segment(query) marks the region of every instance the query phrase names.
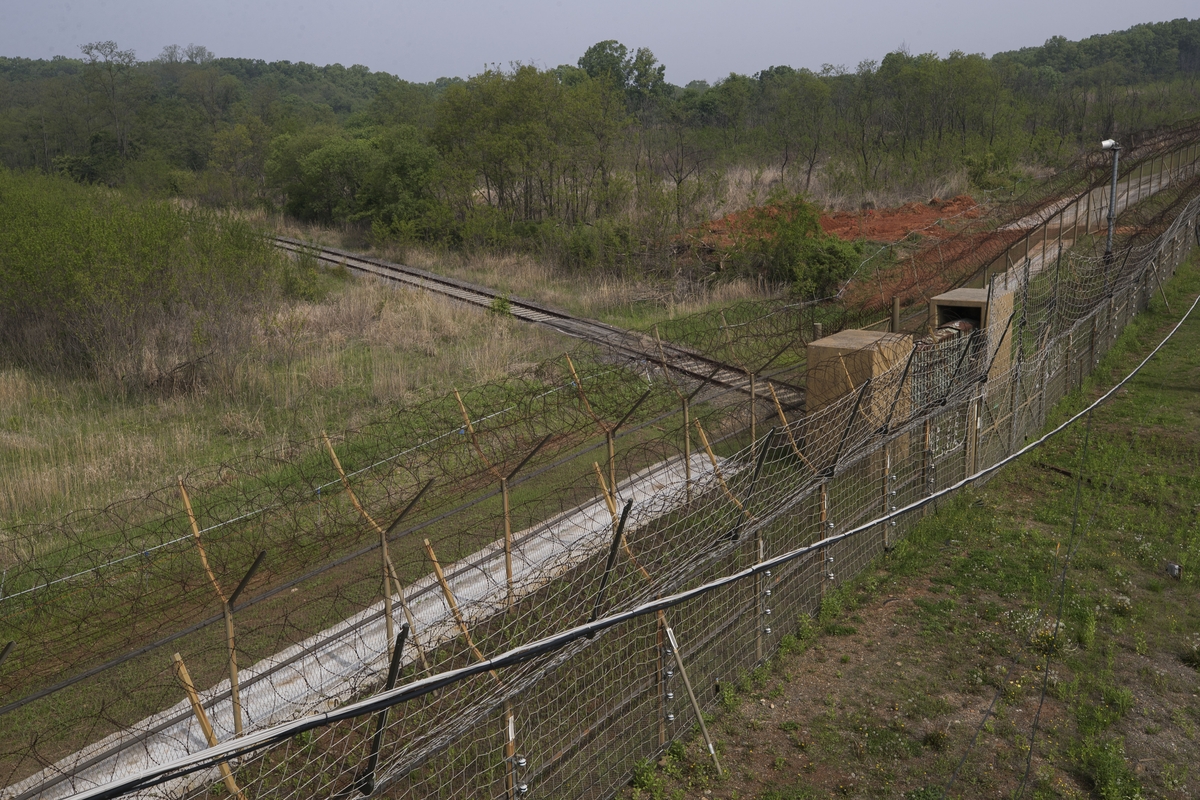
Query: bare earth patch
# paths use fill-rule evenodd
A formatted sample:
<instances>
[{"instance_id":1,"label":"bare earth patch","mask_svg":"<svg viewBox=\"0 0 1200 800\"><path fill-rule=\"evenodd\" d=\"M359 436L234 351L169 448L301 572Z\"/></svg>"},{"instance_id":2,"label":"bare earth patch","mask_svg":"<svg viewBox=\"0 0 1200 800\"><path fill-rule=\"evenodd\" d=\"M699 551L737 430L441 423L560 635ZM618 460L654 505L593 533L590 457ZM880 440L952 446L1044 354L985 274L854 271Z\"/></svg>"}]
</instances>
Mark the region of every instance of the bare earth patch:
<instances>
[{"instance_id":1,"label":"bare earth patch","mask_svg":"<svg viewBox=\"0 0 1200 800\"><path fill-rule=\"evenodd\" d=\"M641 765L622 797L796 800L803 798L1165 798L1179 800L1200 796L1200 482L1195 422L1200 412L1200 325L1194 319L1113 401L1094 412L1088 461L1082 462L1084 426L1076 426L980 488L966 491L923 519L896 548L859 577L827 594L819 614L779 625L791 631L774 660L720 690L721 702L710 726L726 773L719 778L697 735L671 746L657 763ZM1194 266L1173 280L1170 315L1160 303L1139 317L1101 364L1096 383L1067 398L1060 415L1078 409L1115 376L1124 376L1200 292L1200 278ZM1076 484L1082 470L1081 513L1073 529ZM1184 565L1182 579L1170 577L1169 563ZM1070 549L1065 592L1059 581Z\"/></svg>"}]
</instances>

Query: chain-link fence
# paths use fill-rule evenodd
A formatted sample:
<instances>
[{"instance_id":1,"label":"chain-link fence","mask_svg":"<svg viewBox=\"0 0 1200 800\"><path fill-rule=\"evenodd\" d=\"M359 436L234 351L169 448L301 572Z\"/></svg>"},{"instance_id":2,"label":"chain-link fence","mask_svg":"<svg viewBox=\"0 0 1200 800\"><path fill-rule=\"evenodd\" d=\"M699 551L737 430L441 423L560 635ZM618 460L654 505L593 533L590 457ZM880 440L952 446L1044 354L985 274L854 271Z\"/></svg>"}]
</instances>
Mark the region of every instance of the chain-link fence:
<instances>
[{"instance_id":1,"label":"chain-link fence","mask_svg":"<svg viewBox=\"0 0 1200 800\"><path fill-rule=\"evenodd\" d=\"M709 330L710 351L747 374L744 385L722 387L680 376L652 358L619 362L587 347L540 367L535 375L428 402L348 436L317 440L186 476L146 498L4 534L0 622L8 647L0 665L3 796L58 798L157 769L150 793L175 796L212 787L241 797L382 794L390 797L493 796L609 796L640 759L652 757L716 702L719 686L762 663L793 620L902 537L915 512L839 536L997 463L1043 424L1047 410L1086 376L1123 327L1182 261L1194 239L1198 207L1182 174L1165 183L1159 170L1161 208L1149 209L1113 259L1095 252L1086 197L1064 206L1076 209L1074 232L1024 250L1015 268L987 276L989 316L970 332L941 341L898 334L817 362L805 344L803 306L795 304L688 320L671 334ZM799 547L804 554L770 571L753 570L665 608L633 613L642 604L731 575ZM217 743L246 746L222 766L166 768ZM415 687L386 714L363 702L390 682ZM490 673L471 666L557 635L559 640ZM626 614L594 636L559 636L574 625ZM309 729L280 738L277 727L297 720ZM908 328L929 327L924 315L912 315Z\"/></svg>"}]
</instances>

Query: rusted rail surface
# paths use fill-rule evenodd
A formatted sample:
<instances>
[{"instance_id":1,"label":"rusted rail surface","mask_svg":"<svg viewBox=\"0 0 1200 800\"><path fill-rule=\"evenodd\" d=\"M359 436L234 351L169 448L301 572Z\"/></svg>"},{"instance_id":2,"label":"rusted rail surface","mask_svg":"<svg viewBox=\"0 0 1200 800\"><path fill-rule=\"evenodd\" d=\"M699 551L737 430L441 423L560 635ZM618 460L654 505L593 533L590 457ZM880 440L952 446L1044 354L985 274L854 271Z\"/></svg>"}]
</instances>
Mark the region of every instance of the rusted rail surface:
<instances>
[{"instance_id":1,"label":"rusted rail surface","mask_svg":"<svg viewBox=\"0 0 1200 800\"><path fill-rule=\"evenodd\" d=\"M318 246L292 238L278 236L273 239L278 247L293 253L306 253L325 264L341 266L353 272L370 275L391 282L436 293L477 307L493 308L502 302L514 318L550 328L566 335L600 345L621 356L667 368L695 380L735 389L750 394L752 390L750 377L746 371L667 341L660 342L647 335L615 327L599 321L583 318L530 301L510 296L485 287L404 265L335 248ZM781 402L787 408L802 408L804 403L803 387L773 380Z\"/></svg>"}]
</instances>

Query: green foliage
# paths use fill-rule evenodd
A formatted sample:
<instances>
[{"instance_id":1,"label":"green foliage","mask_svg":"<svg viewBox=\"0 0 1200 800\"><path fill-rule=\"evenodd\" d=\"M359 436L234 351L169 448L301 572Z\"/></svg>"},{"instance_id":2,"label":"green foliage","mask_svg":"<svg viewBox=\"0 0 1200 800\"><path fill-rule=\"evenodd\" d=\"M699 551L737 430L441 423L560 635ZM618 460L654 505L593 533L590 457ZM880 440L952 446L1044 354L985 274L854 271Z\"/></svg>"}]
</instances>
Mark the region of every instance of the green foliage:
<instances>
[{"instance_id":1,"label":"green foliage","mask_svg":"<svg viewBox=\"0 0 1200 800\"><path fill-rule=\"evenodd\" d=\"M801 642L808 642L816 638L817 630L812 617L807 614L800 614L797 619L796 631L795 636Z\"/></svg>"},{"instance_id":2,"label":"green foliage","mask_svg":"<svg viewBox=\"0 0 1200 800\"><path fill-rule=\"evenodd\" d=\"M1072 750L1072 755L1076 764L1092 783L1096 794L1104 800L1137 800L1143 796L1140 783L1125 759L1124 747L1120 739L1114 738L1103 740L1088 738Z\"/></svg>"},{"instance_id":3,"label":"green foliage","mask_svg":"<svg viewBox=\"0 0 1200 800\"><path fill-rule=\"evenodd\" d=\"M509 316L512 312L512 308L510 300L505 295L497 295L493 300L489 307L490 312L499 316Z\"/></svg>"},{"instance_id":4,"label":"green foliage","mask_svg":"<svg viewBox=\"0 0 1200 800\"><path fill-rule=\"evenodd\" d=\"M280 286L284 295L289 298L311 301L316 301L322 299L323 293L316 258L308 253L302 252L294 258L291 264L286 265L280 272Z\"/></svg>"},{"instance_id":5,"label":"green foliage","mask_svg":"<svg viewBox=\"0 0 1200 800\"><path fill-rule=\"evenodd\" d=\"M167 47L155 60L141 61L112 41L84 45L79 59L0 59L0 85L9 101L0 110L0 165L63 174L80 183L133 188L153 196L180 195L207 205L280 208L304 220L359 227L376 241L427 241L459 248L487 247L535 252L565 269L636 273L708 272L680 243L726 203L726 173L749 166L768 182L852 197L880 189L919 192L961 170L980 191L1014 191L1020 181L1018 165L1061 166L1115 131L1136 132L1195 116L1194 76L1200 67L1200 21L1177 20L1073 42L1057 37L1040 47L994 56L890 53L851 72L830 67L818 73L781 65L680 88L666 83L665 68L649 50L601 40L570 65L544 70L526 64L418 85L362 67L217 58L203 46ZM743 271L807 297L826 295L861 257L860 248L820 234L804 201L779 193L755 216L731 263Z\"/></svg>"},{"instance_id":6,"label":"green foliage","mask_svg":"<svg viewBox=\"0 0 1200 800\"><path fill-rule=\"evenodd\" d=\"M1004 163L991 151L987 151L981 154L969 154L964 156L962 160L972 186L985 191L998 189L1012 185L1018 178L1011 170L1011 165Z\"/></svg>"},{"instance_id":7,"label":"green foliage","mask_svg":"<svg viewBox=\"0 0 1200 800\"><path fill-rule=\"evenodd\" d=\"M1095 641L1097 629L1097 619L1094 607L1089 606L1072 610L1071 619L1075 627L1075 639L1078 645L1086 650L1093 647Z\"/></svg>"},{"instance_id":8,"label":"green foliage","mask_svg":"<svg viewBox=\"0 0 1200 800\"><path fill-rule=\"evenodd\" d=\"M0 359L43 369L81 368L122 385L148 380L182 363L196 363L249 334L230 322L233 310L269 299L283 282L303 294L313 277L289 263L247 223L202 212L181 211L176 205L152 201L133 201L113 191L79 186L65 179L0 171Z\"/></svg>"},{"instance_id":9,"label":"green foliage","mask_svg":"<svg viewBox=\"0 0 1200 800\"><path fill-rule=\"evenodd\" d=\"M362 67L217 58L205 48L168 46L156 59L144 61L110 41L83 45L82 58L47 61L0 58L0 79L17 89L0 115L0 159L10 167L59 168L80 179L111 184L127 182L129 163L155 155L173 168L199 172L212 168L224 131L258 122L274 137L323 126L344 128L412 126L424 136L445 116L446 99L468 84L527 83L525 72L570 94L603 92L605 104L561 109L570 117L585 112L568 144L573 151L610 138L585 117L594 112L635 113L641 128L642 152L621 141L622 163L648 163L665 174L674 159L656 139L677 136L673 123L683 121L701 161L770 163L803 171L807 189L817 162L829 161L831 178L857 190L932 177L954 166L967 166L980 188L1003 183L1010 165L1028 157L1056 162L1098 136L1171 122L1196 113L1188 80L1200 70L1200 21L1180 19L1071 42L1055 36L1044 45L985 58L955 51L946 57L895 51L852 72L827 67L822 73L773 65L752 76L732 74L710 86L700 80L680 89L665 83L665 68L648 48L631 49L613 39L596 43L573 65L542 71L532 67L417 84ZM531 101L512 120L535 138L539 127L554 127L559 108ZM1123 88L1156 82L1154 103ZM522 151L522 140L507 154L535 164L538 149ZM496 129L498 144L509 137Z\"/></svg>"},{"instance_id":10,"label":"green foliage","mask_svg":"<svg viewBox=\"0 0 1200 800\"><path fill-rule=\"evenodd\" d=\"M631 109L636 109L652 98L664 95L668 89L665 79L665 65L660 64L649 48L642 47L633 52L615 40L605 40L590 47L578 61L578 67L592 79L605 83L625 92Z\"/></svg>"},{"instance_id":11,"label":"green foliage","mask_svg":"<svg viewBox=\"0 0 1200 800\"><path fill-rule=\"evenodd\" d=\"M843 608L841 595L835 591L824 596L821 601L817 619L822 625L828 625L838 620L843 612Z\"/></svg>"},{"instance_id":12,"label":"green foliage","mask_svg":"<svg viewBox=\"0 0 1200 800\"><path fill-rule=\"evenodd\" d=\"M772 283L790 285L795 293L808 297L827 296L859 263L861 247L825 234L820 227L818 209L799 196L773 198L767 205L748 212L745 228L734 245L732 261L744 270L759 274Z\"/></svg>"},{"instance_id":13,"label":"green foliage","mask_svg":"<svg viewBox=\"0 0 1200 800\"><path fill-rule=\"evenodd\" d=\"M420 141L414 128L404 126L379 130L368 129L355 136L336 128L314 128L296 135L284 135L273 142L271 155L266 165L269 180L283 190L287 197L286 209L301 219L323 222L371 221L380 238L424 239L437 228L441 209L429 190L432 174L436 167L436 153Z\"/></svg>"},{"instance_id":14,"label":"green foliage","mask_svg":"<svg viewBox=\"0 0 1200 800\"><path fill-rule=\"evenodd\" d=\"M631 783L634 790L634 797L647 797L651 800L663 800L665 789L665 784L662 778L657 772L654 763L647 759L642 759L635 764Z\"/></svg>"},{"instance_id":15,"label":"green foliage","mask_svg":"<svg viewBox=\"0 0 1200 800\"><path fill-rule=\"evenodd\" d=\"M1125 82L1152 80L1165 80L1200 73L1200 21L1183 18L1166 22L1135 25L1127 30L1095 35L1077 42L1071 41L1061 36L1053 36L1040 47L1031 47L996 54L994 60L1006 64L1018 64L1029 69L1044 69L1060 75L1090 71L1110 65Z\"/></svg>"},{"instance_id":16,"label":"green foliage","mask_svg":"<svg viewBox=\"0 0 1200 800\"><path fill-rule=\"evenodd\" d=\"M1098 689L1098 697L1088 697L1081 699L1076 708L1076 716L1080 732L1085 737L1099 734L1117 722L1133 707L1133 694L1126 688L1101 683Z\"/></svg>"}]
</instances>

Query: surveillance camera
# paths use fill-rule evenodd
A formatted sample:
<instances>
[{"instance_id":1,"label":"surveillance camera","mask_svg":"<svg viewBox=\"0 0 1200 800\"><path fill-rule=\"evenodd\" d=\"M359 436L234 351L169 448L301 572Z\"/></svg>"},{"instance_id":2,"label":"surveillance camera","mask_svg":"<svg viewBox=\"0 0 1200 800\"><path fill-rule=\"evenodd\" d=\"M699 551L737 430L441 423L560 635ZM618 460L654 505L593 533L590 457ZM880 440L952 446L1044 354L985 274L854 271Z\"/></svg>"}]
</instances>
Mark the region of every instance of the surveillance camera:
<instances>
[{"instance_id":1,"label":"surveillance camera","mask_svg":"<svg viewBox=\"0 0 1200 800\"><path fill-rule=\"evenodd\" d=\"M1120 149L1120 147L1116 140L1112 139L1107 139L1101 142L1101 146L1102 150Z\"/></svg>"}]
</instances>

